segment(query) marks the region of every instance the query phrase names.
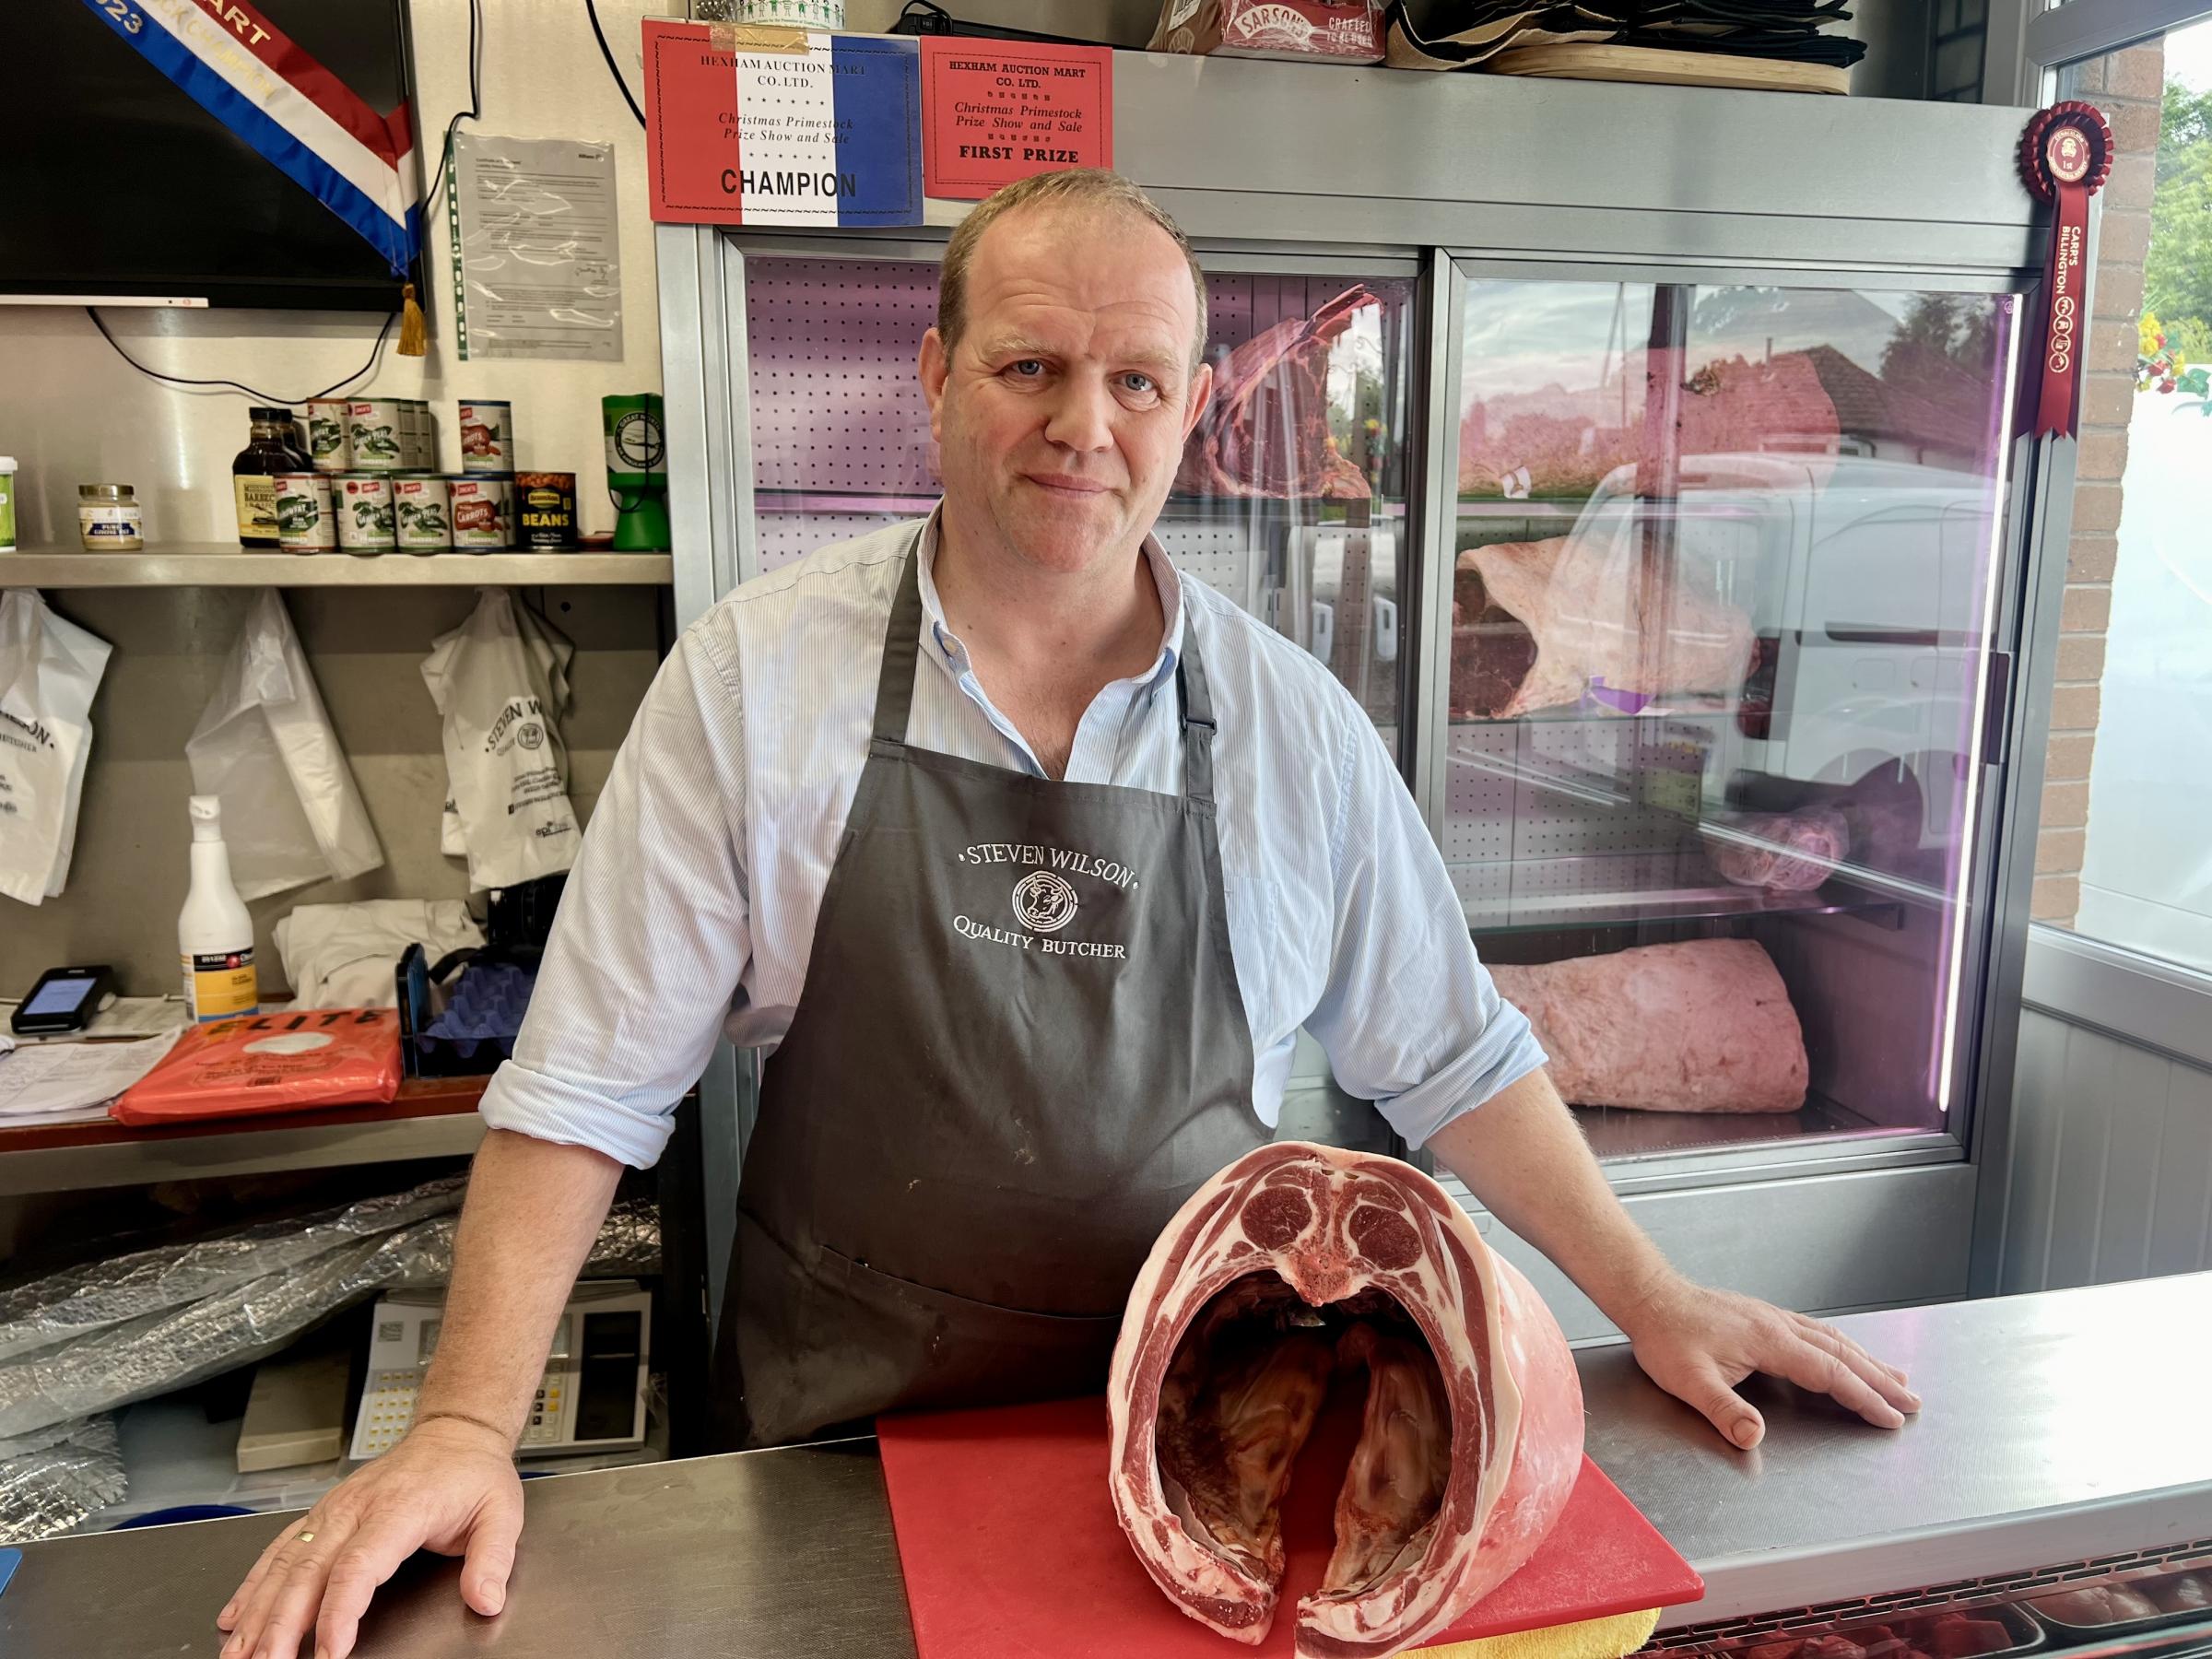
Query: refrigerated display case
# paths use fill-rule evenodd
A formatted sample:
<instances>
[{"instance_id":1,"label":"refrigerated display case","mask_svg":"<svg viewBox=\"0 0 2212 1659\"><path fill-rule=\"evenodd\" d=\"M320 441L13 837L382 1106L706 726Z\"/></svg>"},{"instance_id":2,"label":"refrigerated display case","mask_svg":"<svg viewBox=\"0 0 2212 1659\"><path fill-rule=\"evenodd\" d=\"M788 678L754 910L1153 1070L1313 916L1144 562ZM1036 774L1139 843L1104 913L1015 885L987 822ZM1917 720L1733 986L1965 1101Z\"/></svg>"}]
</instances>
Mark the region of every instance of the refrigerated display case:
<instances>
[{"instance_id":1,"label":"refrigerated display case","mask_svg":"<svg viewBox=\"0 0 2212 1659\"><path fill-rule=\"evenodd\" d=\"M1184 226L1208 275L1218 406L1194 435L1157 534L1176 561L1328 665L1395 753L1450 869L1481 953L1526 995L1571 983L1575 1016L1546 1029L1592 1141L1630 1208L1689 1271L1801 1308L1834 1311L1964 1294L1994 1220L2012 1041L2058 565L2041 552L2071 489L2071 443L2014 436L2013 386L2042 260L2034 205L2012 171L2017 111L1116 54L1117 160ZM962 206L931 204L932 225L902 233L791 234L663 226L658 244L679 613L688 620L742 579L934 502L936 477L913 359L935 305L935 263ZM1303 1044L1285 1132L1387 1147L1381 1119L1329 1085L1318 1049ZM1574 1337L1609 1328L1561 1277L1477 1208L1493 1241L1532 1273Z\"/></svg>"},{"instance_id":2,"label":"refrigerated display case","mask_svg":"<svg viewBox=\"0 0 2212 1659\"><path fill-rule=\"evenodd\" d=\"M1980 787L1981 722L1995 651L1990 606L2007 563L1998 541L2017 300L2003 294L1760 281L1520 280L1459 263L1457 457L1442 821L1444 851L1485 955L1502 964L1688 943L1614 1000L1585 990L1582 1015L1596 1023L1681 1019L1681 1042L1624 1047L1609 1030L1590 1037L1642 1075L1600 1065L1571 1095L1600 1153L1810 1138L1849 1142L1943 1129L1959 1086L1963 1000L1974 966L1961 948ZM1743 939L1771 959L1796 1020L1759 1024L1702 940ZM1768 1088L1753 1042L1788 1050L1805 1082ZM1698 1112L1615 1111L1617 1093L1645 1103L1697 1100ZM1650 1077L1673 1058L1695 1074L1686 1088ZM1716 1080L1733 1059L1747 1086Z\"/></svg>"}]
</instances>

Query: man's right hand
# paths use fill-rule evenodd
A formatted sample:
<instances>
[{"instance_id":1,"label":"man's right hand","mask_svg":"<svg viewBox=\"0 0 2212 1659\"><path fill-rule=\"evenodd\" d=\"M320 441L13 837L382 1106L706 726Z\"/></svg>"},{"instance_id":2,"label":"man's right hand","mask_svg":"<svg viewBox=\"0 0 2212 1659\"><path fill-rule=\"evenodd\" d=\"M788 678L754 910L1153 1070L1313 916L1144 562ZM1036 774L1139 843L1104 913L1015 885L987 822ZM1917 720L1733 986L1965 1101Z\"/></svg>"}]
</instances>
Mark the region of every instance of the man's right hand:
<instances>
[{"instance_id":1,"label":"man's right hand","mask_svg":"<svg viewBox=\"0 0 2212 1659\"><path fill-rule=\"evenodd\" d=\"M465 1557L460 1588L465 1604L486 1617L500 1612L524 1514L520 1482L507 1439L488 1427L460 1418L432 1418L416 1424L395 1446L347 1478L269 1545L216 1622L229 1634L220 1659L294 1659L307 1630L315 1630L314 1659L346 1659L355 1645L358 1625L377 1589L418 1548Z\"/></svg>"}]
</instances>

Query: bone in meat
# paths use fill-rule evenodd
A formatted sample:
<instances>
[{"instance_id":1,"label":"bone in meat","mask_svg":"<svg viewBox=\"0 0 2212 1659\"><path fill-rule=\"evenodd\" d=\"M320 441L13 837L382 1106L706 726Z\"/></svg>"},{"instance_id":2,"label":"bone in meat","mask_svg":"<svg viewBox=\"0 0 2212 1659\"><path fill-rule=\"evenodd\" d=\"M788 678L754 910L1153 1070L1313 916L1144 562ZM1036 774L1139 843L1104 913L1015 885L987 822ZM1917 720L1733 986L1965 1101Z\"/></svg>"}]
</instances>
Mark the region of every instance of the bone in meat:
<instances>
[{"instance_id":1,"label":"bone in meat","mask_svg":"<svg viewBox=\"0 0 2212 1659\"><path fill-rule=\"evenodd\" d=\"M1505 719L1543 708L1573 704L1597 681L1612 691L1654 697L1740 691L1750 665L1755 636L1743 610L1703 591L1688 558L1671 582L1646 582L1645 558L1632 544L1599 535L1574 535L1474 547L1459 554L1455 573L1452 707L1454 713Z\"/></svg>"},{"instance_id":2,"label":"bone in meat","mask_svg":"<svg viewBox=\"0 0 2212 1659\"><path fill-rule=\"evenodd\" d=\"M1370 1377L1362 1432L1335 1508L1336 1545L1324 1576L1324 1593L1364 1591L1420 1548L1440 1506L1451 1469L1451 1416L1441 1372L1429 1350L1419 1343L1381 1334L1371 1324L1353 1324L1337 1347L1340 1360L1368 1368Z\"/></svg>"},{"instance_id":3,"label":"bone in meat","mask_svg":"<svg viewBox=\"0 0 2212 1659\"><path fill-rule=\"evenodd\" d=\"M1265 1640L1280 1584L1279 1556L1215 1534L1193 1486L1233 1487L1251 1477L1218 1460L1210 1478L1192 1467L1206 1448L1187 1431L1210 1393L1235 1392L1252 1372L1241 1342L1307 1341L1315 1328L1376 1327L1371 1336L1345 1335L1346 1356L1370 1362L1368 1429L1338 1499L1339 1536L1329 1588L1300 1604L1296 1649L1301 1659L1385 1659L1440 1633L1526 1560L1559 1517L1581 1467L1583 1419L1579 1381L1560 1330L1524 1278L1487 1249L1466 1215L1428 1177L1399 1160L1300 1143L1280 1143L1250 1153L1196 1192L1162 1233L1135 1286L1110 1374L1111 1498L1134 1550L1158 1586L1200 1622L1248 1644ZM1241 1520L1280 1500L1271 1483L1261 1494L1225 1507ZM1255 1461L1258 1479L1270 1483L1279 1467L1272 1453ZM1448 1453L1438 1478L1436 1440Z\"/></svg>"},{"instance_id":4,"label":"bone in meat","mask_svg":"<svg viewBox=\"0 0 2212 1659\"><path fill-rule=\"evenodd\" d=\"M1310 319L1287 319L1248 340L1218 367L1209 406L1187 441L1175 487L1178 491L1215 496L1366 500L1371 493L1365 477L1340 453L1328 429L1327 367L1331 347L1360 309L1379 303L1375 294L1357 286L1319 308Z\"/></svg>"}]
</instances>

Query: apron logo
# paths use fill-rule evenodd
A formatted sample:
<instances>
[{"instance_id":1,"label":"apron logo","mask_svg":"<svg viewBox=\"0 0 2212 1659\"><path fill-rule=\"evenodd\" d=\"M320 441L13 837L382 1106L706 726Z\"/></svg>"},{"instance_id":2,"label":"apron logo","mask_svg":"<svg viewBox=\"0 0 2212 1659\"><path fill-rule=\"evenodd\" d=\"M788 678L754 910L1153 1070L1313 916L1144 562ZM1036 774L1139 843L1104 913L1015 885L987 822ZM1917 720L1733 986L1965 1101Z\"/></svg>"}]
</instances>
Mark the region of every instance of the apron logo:
<instances>
[{"instance_id":1,"label":"apron logo","mask_svg":"<svg viewBox=\"0 0 2212 1659\"><path fill-rule=\"evenodd\" d=\"M1039 870L1024 877L1012 890L1012 903L1018 920L1032 933L1054 933L1073 921L1078 904L1073 886L1057 875Z\"/></svg>"}]
</instances>

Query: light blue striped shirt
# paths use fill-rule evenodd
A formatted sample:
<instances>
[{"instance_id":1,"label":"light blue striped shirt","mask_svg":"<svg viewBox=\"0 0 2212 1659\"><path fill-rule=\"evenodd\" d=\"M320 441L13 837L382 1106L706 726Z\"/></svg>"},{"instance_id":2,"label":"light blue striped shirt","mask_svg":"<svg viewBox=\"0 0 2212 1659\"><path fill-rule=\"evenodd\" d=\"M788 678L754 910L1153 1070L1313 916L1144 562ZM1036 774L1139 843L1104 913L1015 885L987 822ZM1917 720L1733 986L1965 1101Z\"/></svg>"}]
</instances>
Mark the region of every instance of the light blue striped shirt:
<instances>
[{"instance_id":1,"label":"light blue striped shirt","mask_svg":"<svg viewBox=\"0 0 2212 1659\"><path fill-rule=\"evenodd\" d=\"M702 1070L718 1034L771 1052L788 1029L805 979L818 912L868 747L884 630L913 525L905 524L829 547L738 588L686 631L656 676L591 818L514 1054L494 1077L480 1108L490 1125L591 1147L639 1168L658 1159L674 1105ZM1479 962L1442 859L1369 717L1316 660L1171 564L1150 541L1146 547L1167 616L1161 652L1148 672L1105 686L1080 719L1065 778L1174 794L1182 788L1174 665L1186 632L1200 644L1215 701L1218 818L1231 945L1255 1056L1253 1110L1263 1124L1276 1124L1300 1027L1320 1041L1340 1087L1376 1106L1414 1146L1545 1061L1524 1016L1500 1000ZM1016 727L989 700L946 621L930 573L934 527L922 543L923 640L908 738L916 746L1042 776L1042 767Z\"/></svg>"}]
</instances>

